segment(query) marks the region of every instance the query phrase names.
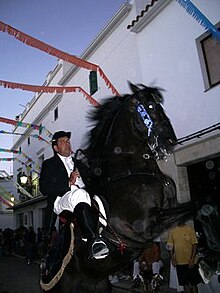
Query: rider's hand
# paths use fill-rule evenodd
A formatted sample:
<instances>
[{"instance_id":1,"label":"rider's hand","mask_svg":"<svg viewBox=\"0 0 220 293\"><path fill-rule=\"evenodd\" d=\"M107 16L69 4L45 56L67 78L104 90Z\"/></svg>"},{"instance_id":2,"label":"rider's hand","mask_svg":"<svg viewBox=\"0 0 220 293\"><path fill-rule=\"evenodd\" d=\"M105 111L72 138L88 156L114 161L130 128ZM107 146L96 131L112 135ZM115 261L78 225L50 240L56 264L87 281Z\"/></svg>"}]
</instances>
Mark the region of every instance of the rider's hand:
<instances>
[{"instance_id":1,"label":"rider's hand","mask_svg":"<svg viewBox=\"0 0 220 293\"><path fill-rule=\"evenodd\" d=\"M76 179L80 177L80 175L78 170L74 170L76 171L71 172L69 180L69 184L70 186L75 184L76 180Z\"/></svg>"}]
</instances>

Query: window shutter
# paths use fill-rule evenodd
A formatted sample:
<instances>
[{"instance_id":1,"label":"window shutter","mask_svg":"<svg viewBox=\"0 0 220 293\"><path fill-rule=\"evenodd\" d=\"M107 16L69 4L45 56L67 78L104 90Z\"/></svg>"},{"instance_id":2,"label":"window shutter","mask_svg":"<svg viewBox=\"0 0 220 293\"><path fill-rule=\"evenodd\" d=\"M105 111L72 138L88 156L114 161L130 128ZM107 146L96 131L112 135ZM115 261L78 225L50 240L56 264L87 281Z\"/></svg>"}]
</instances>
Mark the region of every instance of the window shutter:
<instances>
[{"instance_id":1,"label":"window shutter","mask_svg":"<svg viewBox=\"0 0 220 293\"><path fill-rule=\"evenodd\" d=\"M98 89L97 74L97 72L95 71L90 71L89 77L90 89L90 95L93 95Z\"/></svg>"},{"instance_id":2,"label":"window shutter","mask_svg":"<svg viewBox=\"0 0 220 293\"><path fill-rule=\"evenodd\" d=\"M210 35L202 41L202 46L205 58L205 60L210 86L213 86L220 82L220 44L218 40L213 38L212 35Z\"/></svg>"}]
</instances>

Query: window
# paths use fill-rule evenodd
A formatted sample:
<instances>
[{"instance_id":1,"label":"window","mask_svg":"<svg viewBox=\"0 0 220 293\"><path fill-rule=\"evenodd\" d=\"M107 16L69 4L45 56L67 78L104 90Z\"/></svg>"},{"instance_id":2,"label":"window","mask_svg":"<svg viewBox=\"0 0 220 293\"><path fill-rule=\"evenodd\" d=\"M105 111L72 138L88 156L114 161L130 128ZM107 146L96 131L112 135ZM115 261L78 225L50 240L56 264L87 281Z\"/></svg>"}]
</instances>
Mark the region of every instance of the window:
<instances>
[{"instance_id":1,"label":"window","mask_svg":"<svg viewBox=\"0 0 220 293\"><path fill-rule=\"evenodd\" d=\"M54 111L54 120L55 122L58 118L58 107L56 107Z\"/></svg>"},{"instance_id":2,"label":"window","mask_svg":"<svg viewBox=\"0 0 220 293\"><path fill-rule=\"evenodd\" d=\"M42 128L43 130L42 124L41 122L39 129L39 135L43 134L42 133Z\"/></svg>"},{"instance_id":3,"label":"window","mask_svg":"<svg viewBox=\"0 0 220 293\"><path fill-rule=\"evenodd\" d=\"M97 74L97 72L95 71L90 71L89 78L90 91L90 95L93 95L98 89Z\"/></svg>"},{"instance_id":4,"label":"window","mask_svg":"<svg viewBox=\"0 0 220 293\"><path fill-rule=\"evenodd\" d=\"M204 82L205 90L207 90L215 86L220 83L220 41L214 38L213 37L210 33L206 32L196 40L197 47L199 56L202 73ZM220 28L220 22L216 27Z\"/></svg>"}]
</instances>

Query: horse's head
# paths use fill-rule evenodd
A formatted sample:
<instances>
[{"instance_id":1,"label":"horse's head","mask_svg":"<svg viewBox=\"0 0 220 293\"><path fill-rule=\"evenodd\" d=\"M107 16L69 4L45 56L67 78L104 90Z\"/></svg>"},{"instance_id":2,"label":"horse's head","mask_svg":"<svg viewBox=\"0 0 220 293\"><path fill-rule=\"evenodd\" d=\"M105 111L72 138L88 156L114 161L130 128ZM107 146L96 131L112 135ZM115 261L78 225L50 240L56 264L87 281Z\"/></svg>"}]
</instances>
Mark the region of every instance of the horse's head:
<instances>
[{"instance_id":1,"label":"horse's head","mask_svg":"<svg viewBox=\"0 0 220 293\"><path fill-rule=\"evenodd\" d=\"M88 137L89 150L98 155L98 158L108 151L108 155L113 152L117 155L124 154L139 154L144 150L144 159L153 158L162 159L168 154L172 153L173 148L177 140L173 129L169 119L162 108L163 99L162 95L158 88L148 87L141 85L137 86L130 83L130 87L133 92L133 94L105 99L102 104L89 113L89 117L95 126L91 131ZM148 149L146 151L146 145Z\"/></svg>"},{"instance_id":2,"label":"horse's head","mask_svg":"<svg viewBox=\"0 0 220 293\"><path fill-rule=\"evenodd\" d=\"M171 153L175 144L177 139L172 126L169 119L166 114L162 106L163 101L163 97L161 93L158 88L147 87L143 85L134 85L130 83L130 87L134 94L131 97L131 105L130 109L133 113L132 118L133 130L141 139L146 141L150 149L154 155L158 159L163 159L166 155Z\"/></svg>"}]
</instances>

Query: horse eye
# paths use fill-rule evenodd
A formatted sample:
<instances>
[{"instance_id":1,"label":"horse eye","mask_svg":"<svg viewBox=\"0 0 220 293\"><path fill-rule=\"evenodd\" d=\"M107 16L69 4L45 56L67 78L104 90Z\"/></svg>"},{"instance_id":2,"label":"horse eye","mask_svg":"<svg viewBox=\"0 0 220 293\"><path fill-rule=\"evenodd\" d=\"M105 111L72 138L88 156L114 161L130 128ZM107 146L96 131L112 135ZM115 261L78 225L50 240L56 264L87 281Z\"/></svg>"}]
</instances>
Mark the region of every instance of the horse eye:
<instances>
[{"instance_id":1,"label":"horse eye","mask_svg":"<svg viewBox=\"0 0 220 293\"><path fill-rule=\"evenodd\" d=\"M151 110L155 109L155 104L152 103L148 105L148 108Z\"/></svg>"}]
</instances>

